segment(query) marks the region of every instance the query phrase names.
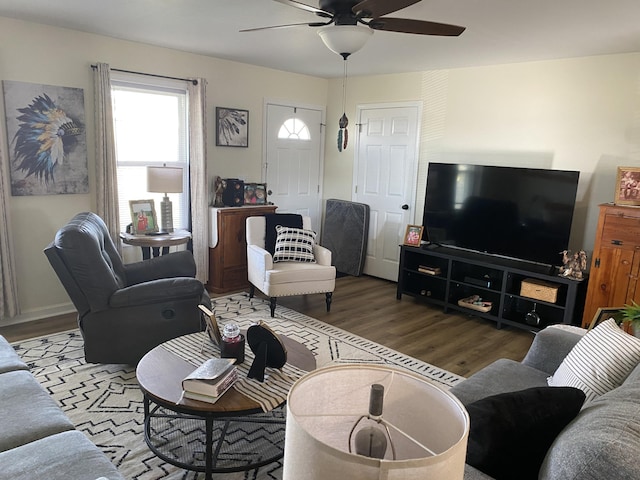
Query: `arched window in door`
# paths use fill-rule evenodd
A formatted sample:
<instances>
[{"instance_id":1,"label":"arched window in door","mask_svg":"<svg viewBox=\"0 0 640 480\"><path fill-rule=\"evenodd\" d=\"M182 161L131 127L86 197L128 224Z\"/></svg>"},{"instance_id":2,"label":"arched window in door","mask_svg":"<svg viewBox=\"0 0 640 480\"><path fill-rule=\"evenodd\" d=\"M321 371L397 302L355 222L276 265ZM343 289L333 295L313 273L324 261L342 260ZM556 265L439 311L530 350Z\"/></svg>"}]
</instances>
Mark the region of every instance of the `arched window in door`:
<instances>
[{"instance_id":1,"label":"arched window in door","mask_svg":"<svg viewBox=\"0 0 640 480\"><path fill-rule=\"evenodd\" d=\"M280 128L278 134L278 139L287 139L309 141L311 138L309 129L305 123L301 119L295 118L290 118L285 121Z\"/></svg>"}]
</instances>

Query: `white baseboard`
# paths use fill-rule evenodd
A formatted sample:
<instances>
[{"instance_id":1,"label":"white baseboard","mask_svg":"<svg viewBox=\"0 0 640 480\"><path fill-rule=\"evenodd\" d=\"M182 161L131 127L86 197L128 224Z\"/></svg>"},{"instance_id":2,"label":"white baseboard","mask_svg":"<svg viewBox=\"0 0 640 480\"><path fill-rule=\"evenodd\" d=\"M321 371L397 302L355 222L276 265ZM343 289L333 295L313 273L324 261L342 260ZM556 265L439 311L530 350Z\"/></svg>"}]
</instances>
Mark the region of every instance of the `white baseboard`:
<instances>
[{"instance_id":1,"label":"white baseboard","mask_svg":"<svg viewBox=\"0 0 640 480\"><path fill-rule=\"evenodd\" d=\"M15 325L48 318L73 313L77 311L71 303L50 307L34 310L20 314L12 318L3 319L2 326Z\"/></svg>"}]
</instances>

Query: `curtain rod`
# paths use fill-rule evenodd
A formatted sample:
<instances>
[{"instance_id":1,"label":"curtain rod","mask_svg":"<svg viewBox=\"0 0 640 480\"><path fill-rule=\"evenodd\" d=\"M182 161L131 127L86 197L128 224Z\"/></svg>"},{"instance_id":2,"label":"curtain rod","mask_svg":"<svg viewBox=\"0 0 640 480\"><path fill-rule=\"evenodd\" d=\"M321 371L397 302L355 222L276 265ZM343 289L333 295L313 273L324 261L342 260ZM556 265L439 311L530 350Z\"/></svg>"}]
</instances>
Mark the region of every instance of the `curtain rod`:
<instances>
[{"instance_id":1,"label":"curtain rod","mask_svg":"<svg viewBox=\"0 0 640 480\"><path fill-rule=\"evenodd\" d=\"M193 79L176 77L168 76L138 72L127 70L112 68L110 70L123 73L128 73L142 75L150 76L160 78L175 80L185 81L192 82L193 85L197 85L199 80ZM91 67L92 69L96 69L98 66L92 64Z\"/></svg>"}]
</instances>

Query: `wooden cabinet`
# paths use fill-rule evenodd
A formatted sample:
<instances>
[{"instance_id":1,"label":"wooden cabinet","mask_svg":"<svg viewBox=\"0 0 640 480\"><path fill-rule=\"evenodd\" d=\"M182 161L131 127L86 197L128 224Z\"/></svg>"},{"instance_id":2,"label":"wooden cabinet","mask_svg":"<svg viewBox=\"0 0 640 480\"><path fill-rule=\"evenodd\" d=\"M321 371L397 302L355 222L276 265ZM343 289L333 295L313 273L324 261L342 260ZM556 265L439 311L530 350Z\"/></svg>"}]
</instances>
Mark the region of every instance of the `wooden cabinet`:
<instances>
[{"instance_id":1,"label":"wooden cabinet","mask_svg":"<svg viewBox=\"0 0 640 480\"><path fill-rule=\"evenodd\" d=\"M274 213L277 208L274 204L263 206L251 206L220 208L210 208L209 276L208 289L214 293L224 293L245 288L249 285L247 277L247 267L245 225L247 217L264 215L268 213Z\"/></svg>"},{"instance_id":2,"label":"wooden cabinet","mask_svg":"<svg viewBox=\"0 0 640 480\"><path fill-rule=\"evenodd\" d=\"M640 288L638 288L638 276L640 272L640 207L620 206L609 204L600 205L600 211L590 271L590 278L582 323L582 327L587 327L596 313L598 308L605 307L621 307L634 301L640 303Z\"/></svg>"},{"instance_id":3,"label":"wooden cabinet","mask_svg":"<svg viewBox=\"0 0 640 480\"><path fill-rule=\"evenodd\" d=\"M400 265L397 288L397 298L407 295L421 299L426 302L444 307L445 312L452 310L469 313L496 322L498 328L505 325L536 331L552 324L578 324L583 316L581 308L584 298L584 283L557 275L556 269L552 272L549 268L503 258L484 255L450 248L432 245L423 247L401 246ZM534 299L523 290L523 286L532 284L554 286L554 299ZM476 294L491 305L479 311L460 301Z\"/></svg>"}]
</instances>

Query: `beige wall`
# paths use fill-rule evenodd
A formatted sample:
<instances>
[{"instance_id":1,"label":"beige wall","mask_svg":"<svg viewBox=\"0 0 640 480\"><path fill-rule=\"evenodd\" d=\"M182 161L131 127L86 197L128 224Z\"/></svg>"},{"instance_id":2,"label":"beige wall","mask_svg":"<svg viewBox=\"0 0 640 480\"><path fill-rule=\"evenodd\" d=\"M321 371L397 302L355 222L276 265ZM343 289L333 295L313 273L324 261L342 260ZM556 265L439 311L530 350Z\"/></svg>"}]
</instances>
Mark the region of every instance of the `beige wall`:
<instances>
[{"instance_id":1,"label":"beige wall","mask_svg":"<svg viewBox=\"0 0 640 480\"><path fill-rule=\"evenodd\" d=\"M616 167L620 165L640 165L640 54L628 54L436 71L405 75L358 77L349 79L347 113L354 132L356 106L394 101L423 101L423 116L421 131L420 162L416 204L416 223L421 223L427 163L433 161L479 163L540 167L582 171L570 248L592 250L597 220L597 204L612 201L616 177ZM325 198L351 199L353 143L341 154L334 144L341 112L341 78L330 81L327 119L328 123L324 190Z\"/></svg>"},{"instance_id":2,"label":"beige wall","mask_svg":"<svg viewBox=\"0 0 640 480\"><path fill-rule=\"evenodd\" d=\"M0 79L84 88L91 193L87 195L66 195L11 198L12 233L15 240L22 320L69 308L68 298L41 252L60 226L76 212L95 208L95 188L93 125L93 91L90 64L103 61L116 68L181 77L205 77L208 81L208 174L256 181L261 179L263 105L265 98L328 106L323 198L351 199L356 105L412 101L423 101L419 176L417 180L416 221L420 222L427 162L432 161L457 161L539 166L582 171L571 248L592 248L598 203L612 200L617 165L640 165L640 53L438 71L349 78L346 111L350 121L351 145L341 154L336 149L338 119L342 114L342 79L324 80L103 37L0 18ZM238 107L250 110L249 149L214 147L214 106ZM0 114L0 148L7 149L4 117Z\"/></svg>"},{"instance_id":3,"label":"beige wall","mask_svg":"<svg viewBox=\"0 0 640 480\"><path fill-rule=\"evenodd\" d=\"M86 128L90 182L90 195L61 195L22 197L11 197L9 205L16 256L19 299L23 315L16 320L21 321L70 310L69 299L42 252L59 227L79 211L95 210L94 114L91 64L99 61L108 63L114 68L179 77L204 77L208 82L207 100L208 162L208 176L236 177L251 181L261 181L263 103L265 98L280 99L314 105L326 105L328 80L299 75L94 35L18 21L0 17L0 79L69 87L84 88ZM215 106L237 107L250 111L249 148L215 147ZM3 112L0 116L0 148L6 152L7 142ZM4 101L0 99L0 111L4 112ZM2 171L3 176L9 172L4 165Z\"/></svg>"}]
</instances>

